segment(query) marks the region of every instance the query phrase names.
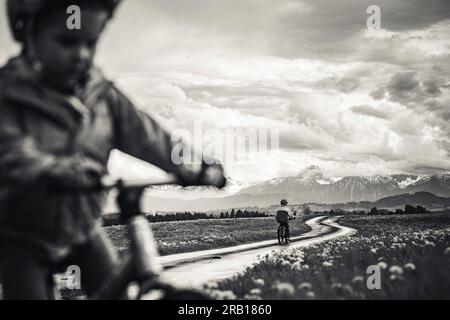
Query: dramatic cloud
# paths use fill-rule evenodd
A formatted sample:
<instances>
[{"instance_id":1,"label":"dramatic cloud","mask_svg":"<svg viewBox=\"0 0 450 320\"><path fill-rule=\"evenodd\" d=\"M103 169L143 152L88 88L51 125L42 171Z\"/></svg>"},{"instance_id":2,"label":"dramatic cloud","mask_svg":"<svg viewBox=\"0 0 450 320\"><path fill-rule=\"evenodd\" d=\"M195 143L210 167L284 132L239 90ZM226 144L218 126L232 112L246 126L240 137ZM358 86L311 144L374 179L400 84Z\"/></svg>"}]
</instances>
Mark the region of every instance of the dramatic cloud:
<instances>
[{"instance_id":1,"label":"dramatic cloud","mask_svg":"<svg viewBox=\"0 0 450 320\"><path fill-rule=\"evenodd\" d=\"M254 162L265 158L250 154L247 160L225 164L231 176L239 180L254 181L296 173L303 167L313 164L321 166L329 176L405 173L426 173L450 170L450 1L446 0L344 0L250 0L246 1L230 0L217 1L203 0L135 0L124 1L99 46L97 62L138 107L154 116L165 126L172 129L184 128L192 132L199 123L206 129L276 129L279 133L280 141L277 161ZM5 0L0 0L0 63L18 51L7 30L4 8ZM132 166L115 152L111 167L114 172L139 175L144 171L142 163ZM366 23L368 6L375 4L381 7L381 30L369 30Z\"/></svg>"}]
</instances>

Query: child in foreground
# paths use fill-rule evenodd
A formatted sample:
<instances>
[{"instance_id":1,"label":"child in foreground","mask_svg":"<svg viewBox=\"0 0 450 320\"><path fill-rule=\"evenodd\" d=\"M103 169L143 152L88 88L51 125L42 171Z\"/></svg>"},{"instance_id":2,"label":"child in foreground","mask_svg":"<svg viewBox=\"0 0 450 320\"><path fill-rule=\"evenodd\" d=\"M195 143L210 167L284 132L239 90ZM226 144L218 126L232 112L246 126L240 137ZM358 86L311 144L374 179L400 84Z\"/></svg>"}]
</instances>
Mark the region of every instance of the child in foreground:
<instances>
[{"instance_id":1,"label":"child in foreground","mask_svg":"<svg viewBox=\"0 0 450 320\"><path fill-rule=\"evenodd\" d=\"M106 25L113 15L119 0L7 0L8 13L14 38L21 43L23 50L19 56L11 59L0 71L0 277L5 299L53 299L52 274L63 265L78 265L81 270L82 287L89 297L100 286L117 262L117 256L101 228L101 214L105 196L104 192L57 192L60 187L80 188L93 184L107 173L107 165L111 151L116 149L157 166L167 172L176 174L183 185L209 184L224 187L225 179L221 165L175 165L170 158L174 145L169 134L153 118L137 109L124 94L93 65L96 45ZM79 5L82 13L82 29L69 30L66 25L68 15L65 10L71 5Z\"/></svg>"}]
</instances>

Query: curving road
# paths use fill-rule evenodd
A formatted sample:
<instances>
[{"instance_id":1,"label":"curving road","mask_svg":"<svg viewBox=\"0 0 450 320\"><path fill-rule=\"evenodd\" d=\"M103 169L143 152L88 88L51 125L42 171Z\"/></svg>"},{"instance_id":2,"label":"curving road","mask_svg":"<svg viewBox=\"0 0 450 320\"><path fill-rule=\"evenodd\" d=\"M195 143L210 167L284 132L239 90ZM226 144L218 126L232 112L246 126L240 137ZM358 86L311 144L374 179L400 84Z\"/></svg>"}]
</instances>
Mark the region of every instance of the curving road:
<instances>
[{"instance_id":1,"label":"curving road","mask_svg":"<svg viewBox=\"0 0 450 320\"><path fill-rule=\"evenodd\" d=\"M271 240L225 248L173 255L160 257L161 262L165 268L163 279L181 287L199 287L208 282L215 281L231 277L243 271L248 267L258 262L258 258L272 252L278 252L292 248L303 247L335 238L350 236L356 233L355 229L339 225L337 222L338 217L325 217L321 216L308 220L306 224L311 227L311 231L300 236L291 239L291 244L287 246L279 246L277 240Z\"/></svg>"}]
</instances>

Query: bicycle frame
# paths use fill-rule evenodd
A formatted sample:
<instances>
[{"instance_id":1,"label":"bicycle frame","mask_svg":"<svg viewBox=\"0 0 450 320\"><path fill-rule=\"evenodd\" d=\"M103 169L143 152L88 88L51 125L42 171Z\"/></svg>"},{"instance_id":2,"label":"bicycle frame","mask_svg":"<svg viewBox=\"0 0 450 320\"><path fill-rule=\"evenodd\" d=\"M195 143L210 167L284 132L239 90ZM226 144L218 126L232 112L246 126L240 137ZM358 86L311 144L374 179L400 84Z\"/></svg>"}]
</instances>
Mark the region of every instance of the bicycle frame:
<instances>
[{"instance_id":1,"label":"bicycle frame","mask_svg":"<svg viewBox=\"0 0 450 320\"><path fill-rule=\"evenodd\" d=\"M149 291L153 289L157 290L161 289L175 297L185 297L192 300L205 299L209 298L195 291L181 290L175 288L167 284L160 283L158 279L163 270L163 266L158 261L159 254L153 232L148 221L142 213L140 202L142 196L145 190L150 187L166 185L177 185L178 180L172 176L157 182L139 181L130 182L120 181L115 181L108 178L103 179L101 183L101 189L111 189L116 188L119 192L117 199L120 210L120 218L128 227L131 239L131 252L127 253L116 270L114 270L98 291L93 295L91 299L98 300L109 300L126 298L126 289L130 283L136 282L139 287L138 300Z\"/></svg>"}]
</instances>

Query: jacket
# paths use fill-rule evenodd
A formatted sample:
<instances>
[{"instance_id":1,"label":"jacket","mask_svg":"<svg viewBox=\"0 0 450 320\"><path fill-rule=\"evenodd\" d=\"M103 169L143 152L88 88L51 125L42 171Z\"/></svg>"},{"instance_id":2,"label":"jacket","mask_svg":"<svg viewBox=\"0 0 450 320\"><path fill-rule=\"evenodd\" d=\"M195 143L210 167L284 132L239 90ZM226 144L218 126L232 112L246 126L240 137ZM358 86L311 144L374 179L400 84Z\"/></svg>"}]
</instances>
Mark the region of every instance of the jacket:
<instances>
[{"instance_id":1,"label":"jacket","mask_svg":"<svg viewBox=\"0 0 450 320\"><path fill-rule=\"evenodd\" d=\"M278 208L276 214L276 221L279 223L284 223L288 224L290 218L293 218L293 214L289 207L285 206L282 206Z\"/></svg>"},{"instance_id":2,"label":"jacket","mask_svg":"<svg viewBox=\"0 0 450 320\"><path fill-rule=\"evenodd\" d=\"M127 97L110 81L106 79L98 68L92 67L87 85L74 96L64 96L52 90L36 79L24 58L20 56L10 60L0 71L0 247L12 242L22 242L41 248L50 257L55 260L67 254L72 246L85 243L100 226L100 218L106 195L101 192L91 193L81 192L59 193L47 187L49 173L55 165L76 155L82 155L100 163L106 172L111 151L116 148L130 155L155 165L168 172L177 174L189 181L195 179L201 174L197 167L184 165L175 165L171 160L173 145L170 135L149 115L137 109Z\"/></svg>"}]
</instances>

